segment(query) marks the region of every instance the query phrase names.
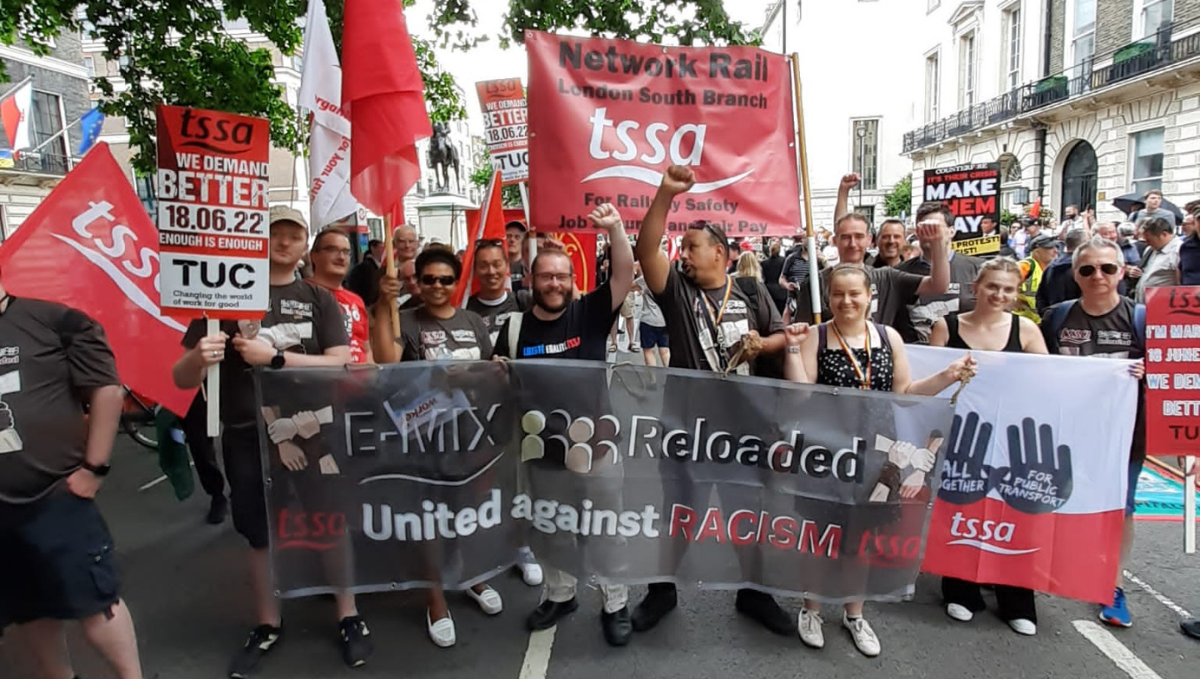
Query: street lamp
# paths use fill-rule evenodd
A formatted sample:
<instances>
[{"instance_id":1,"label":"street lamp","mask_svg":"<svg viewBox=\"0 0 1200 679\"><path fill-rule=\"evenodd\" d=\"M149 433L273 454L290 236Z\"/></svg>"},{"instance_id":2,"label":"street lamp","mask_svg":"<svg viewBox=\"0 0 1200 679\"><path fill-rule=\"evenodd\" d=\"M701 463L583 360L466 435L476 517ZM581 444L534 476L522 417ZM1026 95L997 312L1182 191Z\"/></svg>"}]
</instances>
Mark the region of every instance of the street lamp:
<instances>
[{"instance_id":1,"label":"street lamp","mask_svg":"<svg viewBox=\"0 0 1200 679\"><path fill-rule=\"evenodd\" d=\"M862 191L865 180L865 139L867 132L865 122L859 121L856 125L856 135L858 139L859 157L859 168L860 174L858 188L858 203L860 210L863 205Z\"/></svg>"}]
</instances>

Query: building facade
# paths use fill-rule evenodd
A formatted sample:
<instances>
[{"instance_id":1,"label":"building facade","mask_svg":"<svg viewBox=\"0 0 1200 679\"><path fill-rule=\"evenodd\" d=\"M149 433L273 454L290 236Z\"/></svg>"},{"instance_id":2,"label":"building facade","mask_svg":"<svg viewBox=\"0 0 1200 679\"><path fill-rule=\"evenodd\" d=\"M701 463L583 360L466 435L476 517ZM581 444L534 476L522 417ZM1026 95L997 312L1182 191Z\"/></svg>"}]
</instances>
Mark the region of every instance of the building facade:
<instances>
[{"instance_id":1,"label":"building facade","mask_svg":"<svg viewBox=\"0 0 1200 679\"><path fill-rule=\"evenodd\" d=\"M838 185L843 175L855 171L862 177L861 190L851 191L849 207L865 213L878 225L885 217L884 198L911 169L911 160L902 154L903 138L920 120L911 101L914 87L911 64L920 59L913 32L921 25L925 0L878 0L870 3L858 0L785 0L771 4L763 28L765 49L799 54L814 224L815 229L832 228ZM830 41L844 41L845 49L830 50Z\"/></svg>"},{"instance_id":2,"label":"building facade","mask_svg":"<svg viewBox=\"0 0 1200 679\"><path fill-rule=\"evenodd\" d=\"M921 110L923 124L904 135L903 148L914 166L914 202L921 201L920 173L925 169L969 163L1000 162L1002 169L1002 207L1015 214L1037 199L1060 220L1067 206L1094 207L1101 220L1120 220L1125 215L1112 204L1119 196L1157 188L1179 206L1200 195L1200 0L922 0L928 4L923 90L911 101Z\"/></svg>"},{"instance_id":3,"label":"building facade","mask_svg":"<svg viewBox=\"0 0 1200 679\"><path fill-rule=\"evenodd\" d=\"M50 55L41 58L19 43L12 46L0 45L0 58L4 63L10 81L0 84L0 99L5 98L28 78L33 88L29 115L31 148L17 151L11 163L0 164L0 240L11 235L75 164L80 132L78 121L91 107L89 88L90 79L81 59L81 42L77 36L63 35L55 40ZM7 139L0 133L0 143L7 149Z\"/></svg>"}]
</instances>

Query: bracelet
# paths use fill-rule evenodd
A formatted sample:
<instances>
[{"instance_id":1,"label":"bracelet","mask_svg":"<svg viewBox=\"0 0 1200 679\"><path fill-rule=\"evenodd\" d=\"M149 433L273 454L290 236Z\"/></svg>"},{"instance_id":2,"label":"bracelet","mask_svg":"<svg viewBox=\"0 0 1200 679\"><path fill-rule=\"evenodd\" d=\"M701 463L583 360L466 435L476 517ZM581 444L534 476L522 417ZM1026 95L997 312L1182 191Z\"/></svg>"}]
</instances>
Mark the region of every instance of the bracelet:
<instances>
[{"instance_id":1,"label":"bracelet","mask_svg":"<svg viewBox=\"0 0 1200 679\"><path fill-rule=\"evenodd\" d=\"M787 352L789 353L796 354L800 353L800 345L787 345Z\"/></svg>"}]
</instances>

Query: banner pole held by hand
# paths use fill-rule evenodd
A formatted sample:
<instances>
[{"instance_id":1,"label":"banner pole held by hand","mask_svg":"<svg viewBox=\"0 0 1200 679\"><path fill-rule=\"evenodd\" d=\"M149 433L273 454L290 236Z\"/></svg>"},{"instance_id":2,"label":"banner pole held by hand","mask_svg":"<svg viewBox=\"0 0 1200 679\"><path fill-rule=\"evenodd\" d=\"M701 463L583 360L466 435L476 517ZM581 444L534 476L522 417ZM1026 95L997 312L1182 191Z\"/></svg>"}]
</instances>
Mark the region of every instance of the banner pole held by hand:
<instances>
[{"instance_id":1,"label":"banner pole held by hand","mask_svg":"<svg viewBox=\"0 0 1200 679\"><path fill-rule=\"evenodd\" d=\"M526 222L526 232L528 255L531 268L533 260L537 254L537 242L534 236L530 219L530 207L528 194L528 190L526 182L519 182L518 185L519 190Z\"/></svg>"},{"instance_id":2,"label":"banner pole held by hand","mask_svg":"<svg viewBox=\"0 0 1200 679\"><path fill-rule=\"evenodd\" d=\"M220 363L210 367L207 372L205 385L207 409L207 433L209 437L215 437L219 435L220 421ZM217 335L220 331L220 322L216 319L208 318L206 322L207 326L206 335Z\"/></svg>"},{"instance_id":3,"label":"banner pole held by hand","mask_svg":"<svg viewBox=\"0 0 1200 679\"><path fill-rule=\"evenodd\" d=\"M386 238L384 243L385 249L384 255L386 264L386 271L387 275L393 278L397 276L397 269L394 257L394 248L393 244L394 236L390 212L384 216ZM400 327L398 313L398 309L392 304L389 313L393 334L396 338L400 338Z\"/></svg>"},{"instance_id":4,"label":"banner pole held by hand","mask_svg":"<svg viewBox=\"0 0 1200 679\"><path fill-rule=\"evenodd\" d=\"M810 186L808 172L807 151L804 122L799 58L798 54L793 53L790 59L794 82L794 93L796 112L797 152L798 170L801 182L801 194L803 198L803 217L806 236L806 245L809 255L809 284L814 324L821 324L821 312L819 270L814 227L812 221L812 208Z\"/></svg>"},{"instance_id":5,"label":"banner pole held by hand","mask_svg":"<svg viewBox=\"0 0 1200 679\"><path fill-rule=\"evenodd\" d=\"M1196 456L1187 456L1184 460L1183 470L1184 474L1184 491L1185 495L1184 512L1184 543L1185 553L1194 554L1196 550Z\"/></svg>"}]
</instances>

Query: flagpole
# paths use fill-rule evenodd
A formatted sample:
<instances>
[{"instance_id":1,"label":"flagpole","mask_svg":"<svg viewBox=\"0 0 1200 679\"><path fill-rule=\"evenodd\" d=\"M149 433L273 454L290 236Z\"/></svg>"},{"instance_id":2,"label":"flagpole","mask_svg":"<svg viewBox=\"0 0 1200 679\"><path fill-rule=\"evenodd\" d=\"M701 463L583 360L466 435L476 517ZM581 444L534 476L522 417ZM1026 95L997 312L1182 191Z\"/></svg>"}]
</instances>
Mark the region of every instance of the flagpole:
<instances>
[{"instance_id":1,"label":"flagpole","mask_svg":"<svg viewBox=\"0 0 1200 679\"><path fill-rule=\"evenodd\" d=\"M397 275L397 268L394 260L393 245L394 232L393 234L391 211L384 215L385 231L387 235L384 244L385 250L384 254L386 265L386 274L394 279ZM398 309L394 303L389 306L389 315L394 337L399 339L401 335L398 313Z\"/></svg>"},{"instance_id":2,"label":"flagpole","mask_svg":"<svg viewBox=\"0 0 1200 679\"><path fill-rule=\"evenodd\" d=\"M821 312L819 270L814 227L812 221L812 209L810 185L808 172L807 151L803 113L802 94L798 53L793 53L790 59L793 73L797 131L797 157L801 182L803 202L803 216L806 233L806 244L809 254L809 284L814 323L821 324Z\"/></svg>"},{"instance_id":3,"label":"flagpole","mask_svg":"<svg viewBox=\"0 0 1200 679\"><path fill-rule=\"evenodd\" d=\"M37 146L32 148L17 150L22 152L33 153L37 152L48 144L64 134L71 128L80 123L87 114L85 113L53 135L49 137ZM69 157L71 154L70 149L66 149ZM90 109L88 113L92 111Z\"/></svg>"},{"instance_id":4,"label":"flagpole","mask_svg":"<svg viewBox=\"0 0 1200 679\"><path fill-rule=\"evenodd\" d=\"M15 85L10 88L2 95L0 95L0 101L2 101L11 95L14 94L26 84L32 81L33 77L32 75L26 77Z\"/></svg>"},{"instance_id":5,"label":"flagpole","mask_svg":"<svg viewBox=\"0 0 1200 679\"><path fill-rule=\"evenodd\" d=\"M518 185L526 222L527 242L528 254L530 261L530 270L529 274L532 275L532 264L537 254L537 242L533 232L530 216L530 208L527 185L526 182L519 182Z\"/></svg>"}]
</instances>

